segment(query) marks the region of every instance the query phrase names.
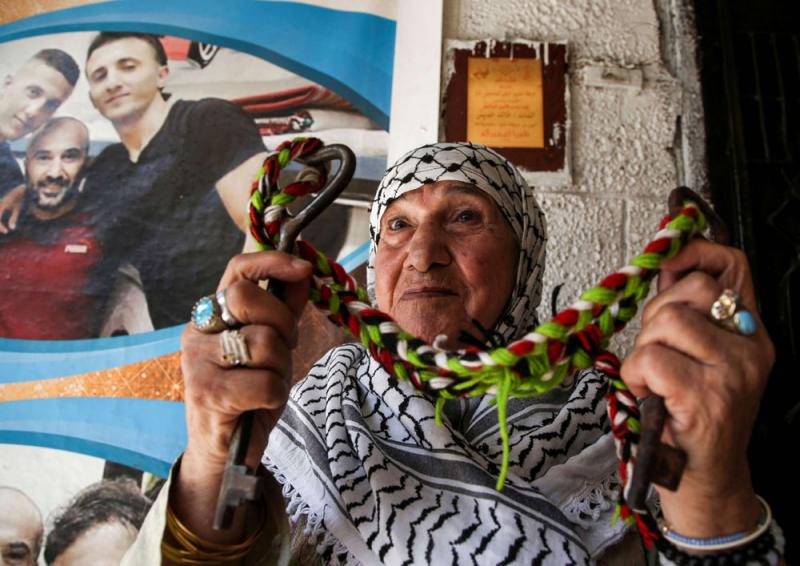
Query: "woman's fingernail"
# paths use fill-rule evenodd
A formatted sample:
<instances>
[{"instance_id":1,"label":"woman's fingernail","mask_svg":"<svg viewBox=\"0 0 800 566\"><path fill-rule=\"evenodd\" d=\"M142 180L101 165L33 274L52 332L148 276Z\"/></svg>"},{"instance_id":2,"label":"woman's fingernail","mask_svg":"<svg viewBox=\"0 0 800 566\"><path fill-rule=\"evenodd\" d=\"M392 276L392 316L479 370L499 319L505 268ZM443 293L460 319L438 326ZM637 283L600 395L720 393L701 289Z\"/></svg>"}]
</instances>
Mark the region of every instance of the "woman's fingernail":
<instances>
[{"instance_id":1,"label":"woman's fingernail","mask_svg":"<svg viewBox=\"0 0 800 566\"><path fill-rule=\"evenodd\" d=\"M292 261L292 266L296 268L305 268L305 267L310 265L311 264L307 261L303 259L299 258L294 258Z\"/></svg>"}]
</instances>

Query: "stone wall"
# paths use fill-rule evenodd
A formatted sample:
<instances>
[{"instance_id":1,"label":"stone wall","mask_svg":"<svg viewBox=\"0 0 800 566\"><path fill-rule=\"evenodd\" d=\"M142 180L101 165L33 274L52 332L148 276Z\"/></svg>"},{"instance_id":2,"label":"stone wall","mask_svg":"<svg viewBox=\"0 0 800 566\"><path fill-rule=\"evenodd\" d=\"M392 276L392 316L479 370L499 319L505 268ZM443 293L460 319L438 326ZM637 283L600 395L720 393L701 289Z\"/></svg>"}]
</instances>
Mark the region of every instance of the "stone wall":
<instances>
[{"instance_id":1,"label":"stone wall","mask_svg":"<svg viewBox=\"0 0 800 566\"><path fill-rule=\"evenodd\" d=\"M666 213L666 198L672 187L686 183L701 188L704 182L702 113L693 50L694 40L690 14L681 0L509 0L502 2L481 0L444 0L444 34L445 48L448 40L519 39L568 42L571 183L561 186L537 185L535 173L527 175L547 216L549 235L547 268L541 315L550 316L550 294L555 285L564 283L557 303L561 309L605 275L615 270L644 247L656 230L660 218ZM642 72L641 88L596 87L586 84L587 68L601 65L624 72ZM619 349L628 350L638 326L637 318L618 340Z\"/></svg>"}]
</instances>

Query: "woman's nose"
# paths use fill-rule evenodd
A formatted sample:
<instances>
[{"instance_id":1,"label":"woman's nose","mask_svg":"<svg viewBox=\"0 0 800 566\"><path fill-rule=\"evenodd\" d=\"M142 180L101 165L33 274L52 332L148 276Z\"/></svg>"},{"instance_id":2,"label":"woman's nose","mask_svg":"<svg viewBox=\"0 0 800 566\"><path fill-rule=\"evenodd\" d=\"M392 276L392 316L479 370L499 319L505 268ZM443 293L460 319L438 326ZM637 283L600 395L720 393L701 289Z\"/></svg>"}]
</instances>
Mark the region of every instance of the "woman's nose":
<instances>
[{"instance_id":1,"label":"woman's nose","mask_svg":"<svg viewBox=\"0 0 800 566\"><path fill-rule=\"evenodd\" d=\"M423 223L416 228L409 244L406 266L420 272L426 272L437 266L448 266L452 260L446 235L442 229L434 223Z\"/></svg>"}]
</instances>

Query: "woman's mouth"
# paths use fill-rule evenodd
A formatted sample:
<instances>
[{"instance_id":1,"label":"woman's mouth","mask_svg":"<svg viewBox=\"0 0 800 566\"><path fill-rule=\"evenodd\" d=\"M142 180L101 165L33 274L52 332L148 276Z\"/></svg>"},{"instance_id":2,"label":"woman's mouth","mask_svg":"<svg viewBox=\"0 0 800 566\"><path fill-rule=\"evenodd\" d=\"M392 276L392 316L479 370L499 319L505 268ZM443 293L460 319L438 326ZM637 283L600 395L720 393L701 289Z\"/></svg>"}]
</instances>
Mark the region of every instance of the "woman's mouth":
<instances>
[{"instance_id":1,"label":"woman's mouth","mask_svg":"<svg viewBox=\"0 0 800 566\"><path fill-rule=\"evenodd\" d=\"M444 287L428 286L423 287L416 287L408 289L401 294L401 300L412 300L430 298L437 298L453 296L454 297L459 295L450 289Z\"/></svg>"}]
</instances>

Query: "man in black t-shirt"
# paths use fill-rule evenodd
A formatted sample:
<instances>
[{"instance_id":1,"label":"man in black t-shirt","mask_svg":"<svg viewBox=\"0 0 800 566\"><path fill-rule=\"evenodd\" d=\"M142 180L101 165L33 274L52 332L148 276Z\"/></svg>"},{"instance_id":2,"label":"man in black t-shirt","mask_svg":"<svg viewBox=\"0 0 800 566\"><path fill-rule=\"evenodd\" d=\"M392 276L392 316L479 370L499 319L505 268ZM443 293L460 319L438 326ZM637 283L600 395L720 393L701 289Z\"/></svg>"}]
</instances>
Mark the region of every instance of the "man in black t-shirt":
<instances>
[{"instance_id":1,"label":"man in black t-shirt","mask_svg":"<svg viewBox=\"0 0 800 566\"><path fill-rule=\"evenodd\" d=\"M109 216L114 226L115 253L123 254L139 270L153 323L156 328L183 323L188 319L192 305L201 296L213 292L229 258L241 250L247 225L248 190L267 153L253 121L235 105L218 99L168 103L160 93L168 76L167 59L160 42L152 35L127 33L101 33L93 40L88 51L86 69L92 103L113 124L122 142L107 147L96 159L87 178L87 189L108 195Z\"/></svg>"},{"instance_id":2,"label":"man in black t-shirt","mask_svg":"<svg viewBox=\"0 0 800 566\"><path fill-rule=\"evenodd\" d=\"M8 142L19 139L35 130L45 122L71 94L79 76L79 68L73 59L66 53L57 49L46 49L40 51L27 61L14 73L5 77L0 88L0 196L25 183L19 166L10 149ZM13 228L17 218L5 219L5 207L0 205L0 233L7 233L7 221Z\"/></svg>"}]
</instances>

